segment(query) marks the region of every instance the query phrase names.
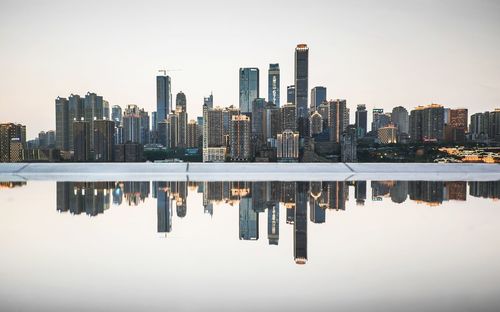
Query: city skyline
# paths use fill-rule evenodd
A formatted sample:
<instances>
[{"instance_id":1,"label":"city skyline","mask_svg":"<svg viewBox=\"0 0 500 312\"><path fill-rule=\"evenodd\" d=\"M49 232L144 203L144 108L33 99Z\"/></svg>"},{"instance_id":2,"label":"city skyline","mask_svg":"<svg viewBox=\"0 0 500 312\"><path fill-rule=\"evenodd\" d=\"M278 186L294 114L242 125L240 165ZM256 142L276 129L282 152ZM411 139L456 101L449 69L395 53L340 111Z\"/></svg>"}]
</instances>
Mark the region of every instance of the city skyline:
<instances>
[{"instance_id":1,"label":"city skyline","mask_svg":"<svg viewBox=\"0 0 500 312\"><path fill-rule=\"evenodd\" d=\"M264 6L259 2L247 5L238 19L257 14L267 21L252 28L239 24L231 12L241 11L238 5L215 1L209 4L193 2L173 5L172 10L181 13L172 18L162 18L159 12L163 5L159 2L150 2L151 7L129 2L114 14L112 3L90 4L95 10L94 23L85 27L74 23L74 27L58 27L84 15L89 6L54 1L46 4L30 3L20 6L11 1L2 3L0 40L4 57L0 61L3 68L0 101L3 107L2 122L12 121L27 124L27 138L35 137L40 131L55 130L54 97L75 93L83 95L91 91L104 96L110 106L135 104L149 112L156 109L155 78L159 70L165 68L172 80L172 95L182 90L187 96L187 109L191 119L202 114L203 98L214 92L214 106L238 106L238 68L257 67L261 72L259 93L267 97L267 70L270 64L278 63L280 67L280 103L286 104L286 87L294 84L292 49L300 42L309 46L309 92L316 86L326 86L329 99L346 99L352 121L358 104L366 104L369 113L374 108L382 108L386 111L401 105L409 111L417 106L438 103L451 108L467 107L471 114L495 109L500 101L500 62L497 58L500 6L492 1L469 1L404 3L389 1L377 5L364 2L356 5L316 1L324 10L307 9L296 2L287 2L287 14L304 11L304 27L284 36L260 36L268 26L295 30L280 11L280 4ZM90 40L99 45L101 53L82 49L68 52L76 43ZM227 39L223 22L201 23L207 14L214 20L223 15L234 28ZM195 16L195 23L189 27L171 29L176 20ZM154 39L162 28L174 38L166 43ZM333 9L347 17L326 18ZM241 44L243 39L254 41L254 45ZM354 22L350 17L363 18L363 23ZM368 113L368 125L372 118ZM277 18L265 19L269 15Z\"/></svg>"}]
</instances>

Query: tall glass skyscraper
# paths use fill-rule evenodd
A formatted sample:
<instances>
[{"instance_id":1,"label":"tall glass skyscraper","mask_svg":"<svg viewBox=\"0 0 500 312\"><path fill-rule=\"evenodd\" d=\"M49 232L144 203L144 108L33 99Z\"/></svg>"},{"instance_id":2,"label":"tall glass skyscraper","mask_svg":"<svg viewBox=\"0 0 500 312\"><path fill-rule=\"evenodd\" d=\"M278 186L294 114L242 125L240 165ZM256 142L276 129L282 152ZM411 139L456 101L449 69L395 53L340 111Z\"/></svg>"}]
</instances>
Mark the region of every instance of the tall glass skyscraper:
<instances>
[{"instance_id":1,"label":"tall glass skyscraper","mask_svg":"<svg viewBox=\"0 0 500 312\"><path fill-rule=\"evenodd\" d=\"M268 77L268 101L272 102L273 103L278 107L280 107L280 73L279 64L270 64L269 66Z\"/></svg>"},{"instance_id":2,"label":"tall glass skyscraper","mask_svg":"<svg viewBox=\"0 0 500 312\"><path fill-rule=\"evenodd\" d=\"M287 102L285 103L289 104L287 103L295 104L295 86L293 85L289 85L291 86L287 86Z\"/></svg>"},{"instance_id":3,"label":"tall glass skyscraper","mask_svg":"<svg viewBox=\"0 0 500 312\"><path fill-rule=\"evenodd\" d=\"M156 76L157 86L157 123L161 122L165 120L172 109L171 80L170 76Z\"/></svg>"},{"instance_id":4,"label":"tall glass skyscraper","mask_svg":"<svg viewBox=\"0 0 500 312\"><path fill-rule=\"evenodd\" d=\"M326 87L319 86L315 87L311 90L311 104L310 102L311 109L315 110L319 105L327 100L327 91Z\"/></svg>"},{"instance_id":5,"label":"tall glass skyscraper","mask_svg":"<svg viewBox=\"0 0 500 312\"><path fill-rule=\"evenodd\" d=\"M361 138L365 136L367 132L367 114L366 105L364 104L359 104L355 113L355 122L357 137Z\"/></svg>"},{"instance_id":6,"label":"tall glass skyscraper","mask_svg":"<svg viewBox=\"0 0 500 312\"><path fill-rule=\"evenodd\" d=\"M252 112L252 104L255 99L259 97L259 68L240 68L239 73L239 107L241 112L244 113Z\"/></svg>"},{"instance_id":7,"label":"tall glass skyscraper","mask_svg":"<svg viewBox=\"0 0 500 312\"><path fill-rule=\"evenodd\" d=\"M297 118L307 118L308 116L308 53L308 48L306 44L298 44L295 50L294 72L295 90L295 104L297 107Z\"/></svg>"}]
</instances>

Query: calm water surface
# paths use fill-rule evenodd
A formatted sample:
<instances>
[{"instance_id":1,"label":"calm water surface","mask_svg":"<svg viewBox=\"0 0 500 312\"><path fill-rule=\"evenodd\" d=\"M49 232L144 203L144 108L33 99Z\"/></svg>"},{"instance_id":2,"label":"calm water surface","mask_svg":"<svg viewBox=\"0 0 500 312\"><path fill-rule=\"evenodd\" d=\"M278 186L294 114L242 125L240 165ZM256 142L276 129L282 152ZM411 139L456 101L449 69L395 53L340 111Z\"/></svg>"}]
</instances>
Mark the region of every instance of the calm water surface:
<instances>
[{"instance_id":1,"label":"calm water surface","mask_svg":"<svg viewBox=\"0 0 500 312\"><path fill-rule=\"evenodd\" d=\"M500 311L500 182L373 181L289 182L172 182L150 181L70 182L31 181L0 183L0 311L192 311Z\"/></svg>"}]
</instances>

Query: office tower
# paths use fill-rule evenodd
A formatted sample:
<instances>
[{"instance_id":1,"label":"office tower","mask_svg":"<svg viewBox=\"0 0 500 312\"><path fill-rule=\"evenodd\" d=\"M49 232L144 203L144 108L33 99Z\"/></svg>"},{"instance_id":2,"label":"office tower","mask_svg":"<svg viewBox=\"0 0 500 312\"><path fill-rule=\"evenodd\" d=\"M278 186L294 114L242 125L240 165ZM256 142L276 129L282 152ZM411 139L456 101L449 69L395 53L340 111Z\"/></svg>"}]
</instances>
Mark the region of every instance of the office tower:
<instances>
[{"instance_id":1,"label":"office tower","mask_svg":"<svg viewBox=\"0 0 500 312\"><path fill-rule=\"evenodd\" d=\"M307 205L308 193L307 195L308 183L306 182L297 182L296 200L294 220L294 260L296 264L302 265L306 263L308 258L307 257Z\"/></svg>"},{"instance_id":2,"label":"office tower","mask_svg":"<svg viewBox=\"0 0 500 312\"><path fill-rule=\"evenodd\" d=\"M374 108L372 111L372 123L371 130L376 133L378 129L378 128L382 126L380 120L382 115L384 115L384 110L382 109Z\"/></svg>"},{"instance_id":3,"label":"office tower","mask_svg":"<svg viewBox=\"0 0 500 312\"><path fill-rule=\"evenodd\" d=\"M122 124L123 122L123 142L130 142L142 144L149 144L149 116L147 112L143 109L139 109L138 105L128 104L123 113Z\"/></svg>"},{"instance_id":4,"label":"office tower","mask_svg":"<svg viewBox=\"0 0 500 312\"><path fill-rule=\"evenodd\" d=\"M269 245L278 245L279 239L279 205L278 203L274 203L267 207L268 213L268 237Z\"/></svg>"},{"instance_id":5,"label":"office tower","mask_svg":"<svg viewBox=\"0 0 500 312\"><path fill-rule=\"evenodd\" d=\"M287 103L295 104L295 85L289 85L291 86L287 86Z\"/></svg>"},{"instance_id":6,"label":"office tower","mask_svg":"<svg viewBox=\"0 0 500 312\"><path fill-rule=\"evenodd\" d=\"M259 236L259 214L253 209L252 204L252 199L249 197L242 197L239 202L239 240L258 240Z\"/></svg>"},{"instance_id":7,"label":"office tower","mask_svg":"<svg viewBox=\"0 0 500 312\"><path fill-rule=\"evenodd\" d=\"M359 104L355 113L355 124L358 138L361 138L365 136L367 132L367 113L366 106L363 104Z\"/></svg>"},{"instance_id":8,"label":"office tower","mask_svg":"<svg viewBox=\"0 0 500 312\"><path fill-rule=\"evenodd\" d=\"M231 121L230 142L230 153L232 161L248 161L252 158L251 147L251 121L249 117L245 115L237 115L232 117Z\"/></svg>"},{"instance_id":9,"label":"office tower","mask_svg":"<svg viewBox=\"0 0 500 312\"><path fill-rule=\"evenodd\" d=\"M290 103L287 103L281 107L281 127L282 131L287 130L296 131L297 129L296 108L296 106Z\"/></svg>"},{"instance_id":10,"label":"office tower","mask_svg":"<svg viewBox=\"0 0 500 312\"><path fill-rule=\"evenodd\" d=\"M73 121L73 135L74 157L74 161L83 162L90 161L91 159L91 126L91 121L79 120L81 121Z\"/></svg>"},{"instance_id":11,"label":"office tower","mask_svg":"<svg viewBox=\"0 0 500 312\"><path fill-rule=\"evenodd\" d=\"M213 107L213 94L211 93L208 97L204 97L204 105L205 105L210 109L214 108Z\"/></svg>"},{"instance_id":12,"label":"office tower","mask_svg":"<svg viewBox=\"0 0 500 312\"><path fill-rule=\"evenodd\" d=\"M308 52L309 50L306 44L298 44L295 50L294 71L295 93L295 100L294 102L297 108L296 115L297 113L297 118L308 118L308 104L307 106L308 98Z\"/></svg>"},{"instance_id":13,"label":"office tower","mask_svg":"<svg viewBox=\"0 0 500 312\"><path fill-rule=\"evenodd\" d=\"M203 105L203 138L202 136L203 144L203 162L221 162L225 161L225 155L226 151L223 133L223 110L220 108L209 109L207 105Z\"/></svg>"},{"instance_id":14,"label":"office tower","mask_svg":"<svg viewBox=\"0 0 500 312\"><path fill-rule=\"evenodd\" d=\"M349 125L346 129L342 134L340 138L341 150L341 161L345 163L346 162L357 162L357 140L356 127L353 125Z\"/></svg>"},{"instance_id":15,"label":"office tower","mask_svg":"<svg viewBox=\"0 0 500 312\"><path fill-rule=\"evenodd\" d=\"M122 119L122 108L118 105L113 105L112 107L111 120L115 122L115 126L117 127L121 125Z\"/></svg>"},{"instance_id":16,"label":"office tower","mask_svg":"<svg viewBox=\"0 0 500 312\"><path fill-rule=\"evenodd\" d=\"M402 134L409 134L409 116L408 112L405 107L400 106L398 106L393 108L391 115L391 120L392 124L396 126L399 133Z\"/></svg>"},{"instance_id":17,"label":"office tower","mask_svg":"<svg viewBox=\"0 0 500 312\"><path fill-rule=\"evenodd\" d=\"M172 103L171 105L172 100L171 87L171 78L166 75L161 76L157 76L156 79L157 92L156 90L157 98L156 114L157 113L156 119L157 123L164 121L170 113L172 109Z\"/></svg>"},{"instance_id":18,"label":"office tower","mask_svg":"<svg viewBox=\"0 0 500 312\"><path fill-rule=\"evenodd\" d=\"M280 71L279 64L271 64L269 65L268 76L268 101L271 102L277 106L275 107L280 107Z\"/></svg>"},{"instance_id":19,"label":"office tower","mask_svg":"<svg viewBox=\"0 0 500 312\"><path fill-rule=\"evenodd\" d=\"M56 147L61 150L69 150L69 132L70 122L68 112L68 100L65 98L57 97L55 101L56 125Z\"/></svg>"},{"instance_id":20,"label":"office tower","mask_svg":"<svg viewBox=\"0 0 500 312\"><path fill-rule=\"evenodd\" d=\"M280 109L275 104L271 103L267 103L264 112L264 118L263 122L264 128L263 130L265 138L268 143L273 140L277 138L277 134L281 131L281 114Z\"/></svg>"},{"instance_id":21,"label":"office tower","mask_svg":"<svg viewBox=\"0 0 500 312\"><path fill-rule=\"evenodd\" d=\"M310 131L312 136L319 134L323 132L323 120L321 114L317 111L315 111L311 114L310 119Z\"/></svg>"},{"instance_id":22,"label":"office tower","mask_svg":"<svg viewBox=\"0 0 500 312\"><path fill-rule=\"evenodd\" d=\"M324 102L327 101L327 91L326 87L320 86L316 86L318 87L314 87L311 91L311 110L317 110L315 109Z\"/></svg>"},{"instance_id":23,"label":"office tower","mask_svg":"<svg viewBox=\"0 0 500 312\"><path fill-rule=\"evenodd\" d=\"M411 111L409 120L410 128L410 137L413 142L440 142L444 140L444 110L443 106L436 104L432 104L427 106L420 106Z\"/></svg>"},{"instance_id":24,"label":"office tower","mask_svg":"<svg viewBox=\"0 0 500 312\"><path fill-rule=\"evenodd\" d=\"M254 143L254 147L258 150L265 144L264 129L264 113L265 107L267 103L266 103L265 99L261 98L256 98L252 103L251 127L252 138Z\"/></svg>"},{"instance_id":25,"label":"office tower","mask_svg":"<svg viewBox=\"0 0 500 312\"><path fill-rule=\"evenodd\" d=\"M199 147L198 142L198 125L196 121L194 120L190 120L187 126L187 147L190 148L195 148Z\"/></svg>"},{"instance_id":26,"label":"office tower","mask_svg":"<svg viewBox=\"0 0 500 312\"><path fill-rule=\"evenodd\" d=\"M239 108L242 113L252 113L252 104L255 99L259 97L259 68L239 68Z\"/></svg>"},{"instance_id":27,"label":"office tower","mask_svg":"<svg viewBox=\"0 0 500 312\"><path fill-rule=\"evenodd\" d=\"M345 116L347 111L346 104L346 100L336 99L338 100L332 100L328 102L329 108L328 125L330 129L330 141L337 142L335 143L340 143L340 139L341 135L347 127L346 120Z\"/></svg>"},{"instance_id":28,"label":"office tower","mask_svg":"<svg viewBox=\"0 0 500 312\"><path fill-rule=\"evenodd\" d=\"M398 129L395 125L391 124L387 125L378 129L378 138L381 144L393 144L399 142L397 141L398 135Z\"/></svg>"},{"instance_id":29,"label":"office tower","mask_svg":"<svg viewBox=\"0 0 500 312\"><path fill-rule=\"evenodd\" d=\"M0 162L11 162L11 145L12 139L19 139L19 141L13 140L16 142L20 142L23 149L27 148L26 147L26 126L20 124L8 123L0 123Z\"/></svg>"},{"instance_id":30,"label":"office tower","mask_svg":"<svg viewBox=\"0 0 500 312\"><path fill-rule=\"evenodd\" d=\"M115 121L109 120L95 120L94 123L93 135L94 137L94 160L102 162L110 162L114 159L113 155L114 151L114 143Z\"/></svg>"},{"instance_id":31,"label":"office tower","mask_svg":"<svg viewBox=\"0 0 500 312\"><path fill-rule=\"evenodd\" d=\"M175 110L178 111L183 111L185 112L187 108L187 103L186 96L181 90L176 96L176 106Z\"/></svg>"},{"instance_id":32,"label":"office tower","mask_svg":"<svg viewBox=\"0 0 500 312\"><path fill-rule=\"evenodd\" d=\"M281 133L277 134L277 157L279 162L298 162L299 154L299 133L288 129Z\"/></svg>"}]
</instances>

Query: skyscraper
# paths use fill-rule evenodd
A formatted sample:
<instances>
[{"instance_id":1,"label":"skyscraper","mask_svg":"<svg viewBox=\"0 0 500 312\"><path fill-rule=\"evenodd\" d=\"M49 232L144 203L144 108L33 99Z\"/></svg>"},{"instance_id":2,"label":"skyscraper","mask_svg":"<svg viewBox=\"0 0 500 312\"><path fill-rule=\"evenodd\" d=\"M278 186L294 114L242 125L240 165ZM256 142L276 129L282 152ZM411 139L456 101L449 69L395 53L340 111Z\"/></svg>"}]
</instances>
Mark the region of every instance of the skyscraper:
<instances>
[{"instance_id":1,"label":"skyscraper","mask_svg":"<svg viewBox=\"0 0 500 312\"><path fill-rule=\"evenodd\" d=\"M138 105L128 104L124 111L122 120L123 124L123 141L136 143L145 144L149 143L149 116L147 112L143 109L139 109Z\"/></svg>"},{"instance_id":2,"label":"skyscraper","mask_svg":"<svg viewBox=\"0 0 500 312\"><path fill-rule=\"evenodd\" d=\"M55 99L56 129L56 147L61 150L69 150L69 140L70 140L69 136L70 132L69 129L70 123L68 115L68 100L65 98L58 97Z\"/></svg>"},{"instance_id":3,"label":"skyscraper","mask_svg":"<svg viewBox=\"0 0 500 312\"><path fill-rule=\"evenodd\" d=\"M318 87L314 87L311 91L311 101L310 105L312 110L314 110L320 105L327 100L327 88L322 86L316 86Z\"/></svg>"},{"instance_id":4,"label":"skyscraper","mask_svg":"<svg viewBox=\"0 0 500 312\"><path fill-rule=\"evenodd\" d=\"M340 137L348 125L345 118L347 110L346 104L346 100L336 99L338 100L332 100L328 102L329 106L329 113L328 122L330 130L330 141L337 142L335 143L340 143Z\"/></svg>"},{"instance_id":5,"label":"skyscraper","mask_svg":"<svg viewBox=\"0 0 500 312\"><path fill-rule=\"evenodd\" d=\"M117 127L120 126L122 121L122 110L120 106L118 105L113 105L112 107L112 111L111 118L113 122L114 120L116 128Z\"/></svg>"},{"instance_id":6,"label":"skyscraper","mask_svg":"<svg viewBox=\"0 0 500 312\"><path fill-rule=\"evenodd\" d=\"M266 141L264 135L264 112L266 104L265 99L261 98L256 98L252 103L251 127L252 139L256 148L259 149L264 145Z\"/></svg>"},{"instance_id":7,"label":"skyscraper","mask_svg":"<svg viewBox=\"0 0 500 312\"><path fill-rule=\"evenodd\" d=\"M187 147L190 148L194 148L199 147L198 144L198 125L196 121L191 119L188 123L187 130Z\"/></svg>"},{"instance_id":8,"label":"skyscraper","mask_svg":"<svg viewBox=\"0 0 500 312\"><path fill-rule=\"evenodd\" d=\"M204 97L204 105L205 105L210 109L214 108L213 107L213 94L211 93L208 97Z\"/></svg>"},{"instance_id":9,"label":"skyscraper","mask_svg":"<svg viewBox=\"0 0 500 312\"><path fill-rule=\"evenodd\" d=\"M84 120L90 123L90 131L92 132L94 128L94 121L97 120L109 119L109 103L103 99L103 97L91 92L87 92L84 99ZM94 148L94 138L91 134L90 139L90 151L93 152Z\"/></svg>"},{"instance_id":10,"label":"skyscraper","mask_svg":"<svg viewBox=\"0 0 500 312\"><path fill-rule=\"evenodd\" d=\"M308 53L309 50L306 44L298 44L295 50L294 70L295 94L295 104L297 108L296 114L298 118L307 118L308 116Z\"/></svg>"},{"instance_id":11,"label":"skyscraper","mask_svg":"<svg viewBox=\"0 0 500 312\"><path fill-rule=\"evenodd\" d=\"M372 111L372 123L371 130L375 132L376 133L379 127L384 126L386 125L382 125L380 120L382 115L384 114L384 110L382 109L374 108Z\"/></svg>"},{"instance_id":12,"label":"skyscraper","mask_svg":"<svg viewBox=\"0 0 500 312\"><path fill-rule=\"evenodd\" d=\"M268 101L273 103L278 107L280 107L280 71L279 64L275 63L277 64L271 64L269 65L268 76Z\"/></svg>"},{"instance_id":13,"label":"skyscraper","mask_svg":"<svg viewBox=\"0 0 500 312\"><path fill-rule=\"evenodd\" d=\"M68 99L68 111L67 132L68 133L64 132L64 136L62 140L65 142L64 149L60 148L61 150L70 151L74 151L73 142L73 122L81 120L84 116L84 98L80 97L79 95L71 94ZM58 139L59 141L58 135L56 129L56 143Z\"/></svg>"},{"instance_id":14,"label":"skyscraper","mask_svg":"<svg viewBox=\"0 0 500 312\"><path fill-rule=\"evenodd\" d=\"M417 142L440 142L444 140L444 107L437 104L433 104L426 106L420 106L411 111L409 120L410 128L410 136L412 141Z\"/></svg>"},{"instance_id":15,"label":"skyscraper","mask_svg":"<svg viewBox=\"0 0 500 312\"><path fill-rule=\"evenodd\" d=\"M282 106L280 110L281 110L281 129L282 131L287 130L296 131L297 127L296 114L296 106L292 104L288 103L287 104Z\"/></svg>"},{"instance_id":16,"label":"skyscraper","mask_svg":"<svg viewBox=\"0 0 500 312\"><path fill-rule=\"evenodd\" d=\"M365 136L367 132L367 113L366 106L363 104L359 104L355 113L355 123L357 135L358 138L361 138Z\"/></svg>"},{"instance_id":17,"label":"skyscraper","mask_svg":"<svg viewBox=\"0 0 500 312\"><path fill-rule=\"evenodd\" d=\"M323 122L321 114L317 111L313 111L315 112L311 114L310 119L310 131L312 136L319 134L323 132Z\"/></svg>"},{"instance_id":18,"label":"skyscraper","mask_svg":"<svg viewBox=\"0 0 500 312\"><path fill-rule=\"evenodd\" d=\"M287 103L295 104L295 85L289 85L291 86L287 86Z\"/></svg>"},{"instance_id":19,"label":"skyscraper","mask_svg":"<svg viewBox=\"0 0 500 312\"><path fill-rule=\"evenodd\" d=\"M259 97L259 68L239 68L239 108L242 113L252 113L252 104L255 99Z\"/></svg>"},{"instance_id":20,"label":"skyscraper","mask_svg":"<svg viewBox=\"0 0 500 312\"><path fill-rule=\"evenodd\" d=\"M157 123L162 121L166 119L168 114L171 112L172 108L171 82L171 78L166 75L162 76L156 76L157 96Z\"/></svg>"},{"instance_id":21,"label":"skyscraper","mask_svg":"<svg viewBox=\"0 0 500 312\"><path fill-rule=\"evenodd\" d=\"M209 109L207 105L203 105L203 134L202 138L203 154L203 162L223 162L225 159L226 148L224 139L223 110L220 108Z\"/></svg>"},{"instance_id":22,"label":"skyscraper","mask_svg":"<svg viewBox=\"0 0 500 312\"><path fill-rule=\"evenodd\" d=\"M409 117L408 112L405 107L399 106L398 107L394 107L391 114L391 119L392 123L396 126L399 133L402 134L409 134Z\"/></svg>"},{"instance_id":23,"label":"skyscraper","mask_svg":"<svg viewBox=\"0 0 500 312\"><path fill-rule=\"evenodd\" d=\"M230 153L232 161L249 161L251 158L251 121L249 117L245 115L237 115L232 117L231 121L230 142Z\"/></svg>"},{"instance_id":24,"label":"skyscraper","mask_svg":"<svg viewBox=\"0 0 500 312\"><path fill-rule=\"evenodd\" d=\"M186 95L181 91L176 95L176 111L180 110L181 111L186 111L187 105Z\"/></svg>"}]
</instances>

